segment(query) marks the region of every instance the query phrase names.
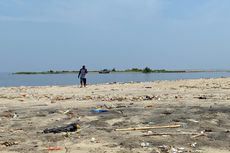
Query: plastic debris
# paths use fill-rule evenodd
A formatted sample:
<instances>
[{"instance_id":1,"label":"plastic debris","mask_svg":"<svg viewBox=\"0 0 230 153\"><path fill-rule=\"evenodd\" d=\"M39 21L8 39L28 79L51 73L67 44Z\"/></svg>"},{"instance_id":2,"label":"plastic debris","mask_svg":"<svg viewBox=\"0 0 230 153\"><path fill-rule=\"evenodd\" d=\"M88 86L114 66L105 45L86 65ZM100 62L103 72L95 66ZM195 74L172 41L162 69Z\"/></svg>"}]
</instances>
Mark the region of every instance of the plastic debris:
<instances>
[{"instance_id":1,"label":"plastic debris","mask_svg":"<svg viewBox=\"0 0 230 153\"><path fill-rule=\"evenodd\" d=\"M108 110L102 109L92 109L91 112L96 113L101 113L108 112Z\"/></svg>"},{"instance_id":2,"label":"plastic debris","mask_svg":"<svg viewBox=\"0 0 230 153\"><path fill-rule=\"evenodd\" d=\"M192 119L187 119L188 121L196 123L199 123L199 121Z\"/></svg>"},{"instance_id":3,"label":"plastic debris","mask_svg":"<svg viewBox=\"0 0 230 153\"><path fill-rule=\"evenodd\" d=\"M16 142L9 142L7 141L0 144L3 145L7 147L13 146L14 145L18 145L20 143Z\"/></svg>"},{"instance_id":4,"label":"plastic debris","mask_svg":"<svg viewBox=\"0 0 230 153\"><path fill-rule=\"evenodd\" d=\"M14 119L18 117L19 115L16 113L14 113L12 118L14 118Z\"/></svg>"},{"instance_id":5,"label":"plastic debris","mask_svg":"<svg viewBox=\"0 0 230 153\"><path fill-rule=\"evenodd\" d=\"M191 147L195 148L197 144L196 142L194 143L193 144L192 142Z\"/></svg>"},{"instance_id":6,"label":"plastic debris","mask_svg":"<svg viewBox=\"0 0 230 153\"><path fill-rule=\"evenodd\" d=\"M143 97L143 100L153 100L154 97L155 99L155 96L151 96L145 95L147 96Z\"/></svg>"},{"instance_id":7,"label":"plastic debris","mask_svg":"<svg viewBox=\"0 0 230 153\"><path fill-rule=\"evenodd\" d=\"M158 146L159 149L163 152L169 152L167 151L171 148L169 146L163 145L162 146Z\"/></svg>"},{"instance_id":8,"label":"plastic debris","mask_svg":"<svg viewBox=\"0 0 230 153\"><path fill-rule=\"evenodd\" d=\"M93 136L90 141L93 142L97 141L96 140Z\"/></svg>"},{"instance_id":9,"label":"plastic debris","mask_svg":"<svg viewBox=\"0 0 230 153\"><path fill-rule=\"evenodd\" d=\"M184 153L185 151L184 147L183 149L177 148L178 149L178 153Z\"/></svg>"},{"instance_id":10,"label":"plastic debris","mask_svg":"<svg viewBox=\"0 0 230 153\"><path fill-rule=\"evenodd\" d=\"M67 114L71 111L69 110L68 110L63 113L63 114Z\"/></svg>"},{"instance_id":11,"label":"plastic debris","mask_svg":"<svg viewBox=\"0 0 230 153\"><path fill-rule=\"evenodd\" d=\"M152 131L148 131L147 134L148 135L150 135L154 133Z\"/></svg>"},{"instance_id":12,"label":"plastic debris","mask_svg":"<svg viewBox=\"0 0 230 153\"><path fill-rule=\"evenodd\" d=\"M45 129L43 132L46 133L54 133L69 132L73 132L77 131L78 128L79 130L80 126L76 123L72 123L66 126L60 127L58 127Z\"/></svg>"},{"instance_id":13,"label":"plastic debris","mask_svg":"<svg viewBox=\"0 0 230 153\"><path fill-rule=\"evenodd\" d=\"M185 150L185 148L183 147L179 147L176 149L181 150Z\"/></svg>"},{"instance_id":14,"label":"plastic debris","mask_svg":"<svg viewBox=\"0 0 230 153\"><path fill-rule=\"evenodd\" d=\"M50 147L46 149L48 150L49 151L62 150L62 148L58 147Z\"/></svg>"},{"instance_id":15,"label":"plastic debris","mask_svg":"<svg viewBox=\"0 0 230 153\"><path fill-rule=\"evenodd\" d=\"M177 153L178 151L176 148L172 147L171 149L171 153Z\"/></svg>"},{"instance_id":16,"label":"plastic debris","mask_svg":"<svg viewBox=\"0 0 230 153\"><path fill-rule=\"evenodd\" d=\"M150 143L146 142L142 142L140 145L142 145L140 146L144 148L145 147L150 147Z\"/></svg>"}]
</instances>

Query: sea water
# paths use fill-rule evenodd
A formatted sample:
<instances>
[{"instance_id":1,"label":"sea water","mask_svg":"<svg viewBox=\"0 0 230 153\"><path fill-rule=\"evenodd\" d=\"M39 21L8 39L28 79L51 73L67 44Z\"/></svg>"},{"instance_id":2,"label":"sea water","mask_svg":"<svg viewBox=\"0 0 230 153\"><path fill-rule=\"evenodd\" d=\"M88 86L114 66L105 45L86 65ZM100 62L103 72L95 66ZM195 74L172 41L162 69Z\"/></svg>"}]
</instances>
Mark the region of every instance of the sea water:
<instances>
[{"instance_id":1,"label":"sea water","mask_svg":"<svg viewBox=\"0 0 230 153\"><path fill-rule=\"evenodd\" d=\"M179 73L147 73L149 74L141 73L136 73L132 72L128 73L117 73L101 74L94 72L92 72L87 74L87 83L90 84L112 83L115 82L142 82L160 80L171 80L188 79L209 78L230 77L230 72L201 72ZM77 74L47 74L25 75L21 75L9 73L0 73L0 86L2 87L13 86L46 86L59 85L63 86L70 85L79 85L79 79L77 78Z\"/></svg>"}]
</instances>

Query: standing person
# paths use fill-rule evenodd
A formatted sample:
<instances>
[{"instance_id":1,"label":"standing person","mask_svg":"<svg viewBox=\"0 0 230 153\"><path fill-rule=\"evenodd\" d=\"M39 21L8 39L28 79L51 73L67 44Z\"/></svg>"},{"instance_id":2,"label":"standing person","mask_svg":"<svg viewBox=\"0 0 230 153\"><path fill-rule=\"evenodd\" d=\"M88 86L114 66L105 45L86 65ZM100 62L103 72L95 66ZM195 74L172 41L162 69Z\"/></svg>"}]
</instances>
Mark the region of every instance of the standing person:
<instances>
[{"instance_id":1,"label":"standing person","mask_svg":"<svg viewBox=\"0 0 230 153\"><path fill-rule=\"evenodd\" d=\"M80 83L82 88L84 84L84 87L86 87L86 75L88 72L84 65L83 65L81 69L79 71L78 78L80 78Z\"/></svg>"}]
</instances>

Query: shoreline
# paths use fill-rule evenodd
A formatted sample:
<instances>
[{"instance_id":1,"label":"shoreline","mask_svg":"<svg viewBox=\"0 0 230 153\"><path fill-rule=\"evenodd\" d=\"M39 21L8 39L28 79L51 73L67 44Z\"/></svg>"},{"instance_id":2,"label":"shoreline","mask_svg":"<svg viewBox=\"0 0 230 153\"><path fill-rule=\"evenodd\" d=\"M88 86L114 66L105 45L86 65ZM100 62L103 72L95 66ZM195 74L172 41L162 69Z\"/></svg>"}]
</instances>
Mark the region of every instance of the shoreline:
<instances>
[{"instance_id":1,"label":"shoreline","mask_svg":"<svg viewBox=\"0 0 230 153\"><path fill-rule=\"evenodd\" d=\"M65 153L67 148L71 153L78 152L82 153L87 152L93 152L104 153L104 151L114 153L119 152L132 152L136 153L157 152L162 152L162 146L169 150L173 148L179 151L182 147L182 152L195 152L200 151L206 153L210 153L229 152L230 130L229 118L230 98L229 92L230 88L230 78L212 78L208 79L169 80L146 82L119 83L113 84L94 84L84 88L80 88L76 85L72 86L32 86L10 87L0 87L0 126L0 150L6 153L16 152L47 153L47 148L52 147L60 147L61 151L54 151L60 153ZM43 129L63 126L74 122L78 122L81 128L76 132L51 134L46 134L42 133ZM166 126L168 125L180 125L181 127L173 129L159 129L143 131L115 131L115 129L158 126ZM105 113L94 113L90 111L96 108L107 110ZM192 133L201 134L203 131L203 135L195 137L188 135L183 135L183 133ZM142 136L151 132L154 134L161 134L163 135Z\"/></svg>"},{"instance_id":2,"label":"shoreline","mask_svg":"<svg viewBox=\"0 0 230 153\"><path fill-rule=\"evenodd\" d=\"M87 87L97 85L95 86L106 85L121 84L119 85L126 84L132 84L147 83L162 82L167 81L171 82L178 81L186 81L201 80L218 79L225 79L229 78L230 80L230 77L225 77L221 76L223 77L209 78L190 78L170 80L171 79L165 80L160 80L144 81L135 81L119 82L113 82L101 83L97 83L87 84ZM76 84L70 85L28 85L12 86L0 86L0 88L12 88L29 87L76 87L80 86L80 83L79 85L77 81Z\"/></svg>"}]
</instances>

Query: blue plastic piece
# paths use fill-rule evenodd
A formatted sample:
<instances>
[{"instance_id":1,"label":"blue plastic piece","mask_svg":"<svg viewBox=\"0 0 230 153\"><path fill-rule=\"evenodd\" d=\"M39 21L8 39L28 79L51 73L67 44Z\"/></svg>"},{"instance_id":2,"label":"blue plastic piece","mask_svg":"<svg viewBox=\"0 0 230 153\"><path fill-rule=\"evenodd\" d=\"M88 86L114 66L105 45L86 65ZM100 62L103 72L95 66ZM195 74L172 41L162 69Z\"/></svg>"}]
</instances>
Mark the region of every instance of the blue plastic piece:
<instances>
[{"instance_id":1,"label":"blue plastic piece","mask_svg":"<svg viewBox=\"0 0 230 153\"><path fill-rule=\"evenodd\" d=\"M100 109L92 109L91 112L98 113L108 112L108 110Z\"/></svg>"}]
</instances>

